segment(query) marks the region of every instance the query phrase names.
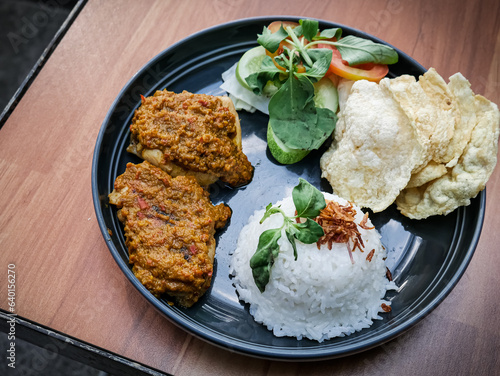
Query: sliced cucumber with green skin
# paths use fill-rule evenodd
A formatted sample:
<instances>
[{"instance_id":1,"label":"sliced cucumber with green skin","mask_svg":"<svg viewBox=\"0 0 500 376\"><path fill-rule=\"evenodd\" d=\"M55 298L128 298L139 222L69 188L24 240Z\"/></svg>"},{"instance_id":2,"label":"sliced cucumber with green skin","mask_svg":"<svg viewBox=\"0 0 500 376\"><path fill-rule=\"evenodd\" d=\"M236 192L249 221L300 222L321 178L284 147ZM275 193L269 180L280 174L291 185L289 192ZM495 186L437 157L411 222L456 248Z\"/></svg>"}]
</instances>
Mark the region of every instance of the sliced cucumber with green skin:
<instances>
[{"instance_id":1,"label":"sliced cucumber with green skin","mask_svg":"<svg viewBox=\"0 0 500 376\"><path fill-rule=\"evenodd\" d=\"M288 147L280 140L276 137L269 121L267 132L267 140L268 146L272 155L279 163L284 164L292 164L298 162L308 155L310 151L301 149L292 149Z\"/></svg>"},{"instance_id":2,"label":"sliced cucumber with green skin","mask_svg":"<svg viewBox=\"0 0 500 376\"><path fill-rule=\"evenodd\" d=\"M238 62L236 69L236 77L240 84L246 88L250 90L249 86L245 79L253 73L257 72L260 68L262 62L266 55L265 48L261 46L257 46L245 52Z\"/></svg>"},{"instance_id":3,"label":"sliced cucumber with green skin","mask_svg":"<svg viewBox=\"0 0 500 376\"><path fill-rule=\"evenodd\" d=\"M317 82L313 84L314 88L314 100L316 107L323 108L327 108L336 113L338 108L338 92L336 86L328 77L324 77Z\"/></svg>"}]
</instances>

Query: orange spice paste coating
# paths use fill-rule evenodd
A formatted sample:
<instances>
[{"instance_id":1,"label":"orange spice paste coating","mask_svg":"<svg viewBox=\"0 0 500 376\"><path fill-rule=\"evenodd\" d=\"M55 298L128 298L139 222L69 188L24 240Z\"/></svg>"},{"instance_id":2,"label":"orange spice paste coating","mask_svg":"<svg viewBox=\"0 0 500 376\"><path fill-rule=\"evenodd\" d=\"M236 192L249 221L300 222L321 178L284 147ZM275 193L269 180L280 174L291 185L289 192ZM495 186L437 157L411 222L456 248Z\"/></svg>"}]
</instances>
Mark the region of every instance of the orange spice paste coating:
<instances>
[{"instance_id":1,"label":"orange spice paste coating","mask_svg":"<svg viewBox=\"0 0 500 376\"><path fill-rule=\"evenodd\" d=\"M135 112L130 129L133 137L144 147L150 149L158 149L162 151L165 162L172 162L188 170L213 174L231 186L239 186L247 183L252 179L253 168L245 155L235 141L237 134L237 116L218 97L204 94L195 94L184 91L178 94L164 90L155 92L154 96L142 97L142 104Z\"/></svg>"},{"instance_id":2,"label":"orange spice paste coating","mask_svg":"<svg viewBox=\"0 0 500 376\"><path fill-rule=\"evenodd\" d=\"M210 202L207 191L200 186L193 177L180 176L173 178L162 170L147 162L136 165L129 163L125 172L115 180L114 190L109 196L110 202L119 208L118 217L124 225L125 237L133 272L140 282L157 297L165 293L173 297L180 305L188 307L195 303L210 285L213 271L213 263L215 251L215 230L224 226L231 214L230 208L222 204L215 206Z\"/></svg>"}]
</instances>

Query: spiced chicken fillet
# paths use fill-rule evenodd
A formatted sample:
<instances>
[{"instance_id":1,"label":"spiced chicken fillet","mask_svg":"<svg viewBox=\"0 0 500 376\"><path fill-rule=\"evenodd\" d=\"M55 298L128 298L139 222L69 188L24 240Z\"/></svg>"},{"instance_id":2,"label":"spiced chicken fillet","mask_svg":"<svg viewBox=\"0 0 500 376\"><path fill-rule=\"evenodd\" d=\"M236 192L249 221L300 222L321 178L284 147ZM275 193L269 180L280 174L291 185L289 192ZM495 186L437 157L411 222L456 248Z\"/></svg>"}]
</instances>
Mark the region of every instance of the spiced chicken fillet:
<instances>
[{"instance_id":1,"label":"spiced chicken fillet","mask_svg":"<svg viewBox=\"0 0 500 376\"><path fill-rule=\"evenodd\" d=\"M157 297L167 293L181 306L190 307L204 294L210 285L212 276L216 242L214 238L215 230L224 226L231 215L230 208L222 204L215 206L210 202L207 191L200 186L193 176L184 176L172 177L164 171L144 160L141 164L127 164L126 171L116 178L113 191L109 196L110 203L118 207L118 217L124 226L126 242L129 252L129 260L134 274L143 285Z\"/></svg>"},{"instance_id":2,"label":"spiced chicken fillet","mask_svg":"<svg viewBox=\"0 0 500 376\"><path fill-rule=\"evenodd\" d=\"M191 93L184 91L178 94L164 90L155 92L153 96L142 98L142 103L134 114L130 127L131 133L131 141L127 150L161 168L173 176L184 175L193 175L204 188L219 179L233 187L244 185L252 179L253 168L242 150L241 129L238 115L231 100L227 97Z\"/></svg>"}]
</instances>

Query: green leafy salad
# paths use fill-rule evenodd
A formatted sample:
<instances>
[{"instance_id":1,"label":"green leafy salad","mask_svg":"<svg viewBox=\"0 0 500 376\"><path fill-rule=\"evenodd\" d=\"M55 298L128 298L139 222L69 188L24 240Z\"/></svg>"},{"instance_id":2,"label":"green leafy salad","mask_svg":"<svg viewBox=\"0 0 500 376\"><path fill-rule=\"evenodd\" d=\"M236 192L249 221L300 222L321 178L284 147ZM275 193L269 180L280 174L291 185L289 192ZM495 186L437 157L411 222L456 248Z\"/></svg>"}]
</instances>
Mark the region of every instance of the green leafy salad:
<instances>
[{"instance_id":1,"label":"green leafy salad","mask_svg":"<svg viewBox=\"0 0 500 376\"><path fill-rule=\"evenodd\" d=\"M388 72L387 65L398 61L398 53L391 47L351 35L342 38L342 31L339 27L320 31L318 20L302 19L298 23L277 21L264 28L257 38L259 46L251 49L244 54L238 63L235 72L238 81L244 89L249 90L258 97L269 97L268 108L269 119L267 135L268 144L271 152L278 162L285 164L295 163L302 159L312 150L319 149L334 131L337 119L338 96L335 84L339 78L379 80Z\"/></svg>"},{"instance_id":2,"label":"green leafy salad","mask_svg":"<svg viewBox=\"0 0 500 376\"><path fill-rule=\"evenodd\" d=\"M317 242L324 234L323 228L314 220L326 206L326 202L322 193L304 179L300 178L299 183L292 191L292 197L296 210L297 214L292 217L287 216L279 206L275 207L269 204L260 222L261 223L274 214L281 214L283 217L283 224L280 228L266 230L260 235L257 250L250 260L250 265L255 282L260 291L263 292L270 278L270 271L279 252L279 246L278 241L281 237L284 228L286 236L293 248L295 261L298 257L295 239L307 244L312 244ZM301 218L306 220L304 222L296 220Z\"/></svg>"}]
</instances>

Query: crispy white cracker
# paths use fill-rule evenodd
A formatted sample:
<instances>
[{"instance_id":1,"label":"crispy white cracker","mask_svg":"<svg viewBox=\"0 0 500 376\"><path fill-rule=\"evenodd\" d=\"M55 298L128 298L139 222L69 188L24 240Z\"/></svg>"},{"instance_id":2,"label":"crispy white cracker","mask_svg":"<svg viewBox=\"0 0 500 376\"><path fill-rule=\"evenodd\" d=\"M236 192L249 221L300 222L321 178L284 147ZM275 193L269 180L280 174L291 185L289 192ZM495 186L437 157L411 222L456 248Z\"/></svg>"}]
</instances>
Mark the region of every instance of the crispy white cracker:
<instances>
[{"instance_id":1,"label":"crispy white cracker","mask_svg":"<svg viewBox=\"0 0 500 376\"><path fill-rule=\"evenodd\" d=\"M340 127L336 129L334 140L330 148L322 157L320 163L322 174L331 184L336 194L363 207L369 208L376 212L382 211L394 202L399 193L407 184L415 167L423 162L423 148L417 140L414 130L407 117L391 95L384 91L375 83L362 80L354 83L339 117Z\"/></svg>"},{"instance_id":2,"label":"crispy white cracker","mask_svg":"<svg viewBox=\"0 0 500 376\"><path fill-rule=\"evenodd\" d=\"M470 139L472 130L476 122L476 112L475 95L471 89L469 81L460 73L456 73L449 78L448 86L458 107L460 115L456 122L454 136L448 145L447 155L446 159L449 159L445 166L450 168L456 165L460 156Z\"/></svg>"},{"instance_id":3,"label":"crispy white cracker","mask_svg":"<svg viewBox=\"0 0 500 376\"><path fill-rule=\"evenodd\" d=\"M454 133L456 114L457 110L455 104L450 104L449 108L444 109L439 102L445 98L435 93L447 92L446 100L452 102L451 93L441 87L445 81L436 77L437 73L432 69L423 75L420 79L426 81L425 89L413 76L405 75L392 79L386 78L380 81L380 86L385 90L392 94L394 98L408 117L415 130L418 140L422 145L426 155L425 160L421 167L424 167L429 161L433 160L439 162L443 162L447 151L449 142L452 138Z\"/></svg>"},{"instance_id":4,"label":"crispy white cracker","mask_svg":"<svg viewBox=\"0 0 500 376\"><path fill-rule=\"evenodd\" d=\"M460 111L453 95L445 81L436 71L434 68L430 68L424 75L420 76L418 82L436 109L437 120L436 131L438 135L431 135L437 138L434 148L432 159L437 162L442 163L447 163L455 156L449 154L448 144L454 135L456 125L460 116Z\"/></svg>"},{"instance_id":5,"label":"crispy white cracker","mask_svg":"<svg viewBox=\"0 0 500 376\"><path fill-rule=\"evenodd\" d=\"M451 113L458 114L458 116L454 116L454 129L453 136L450 141L445 139L439 140L433 136L436 134L431 134L430 138L439 143L431 145L431 155L432 159L424 166L413 174L406 188L414 188L425 184L446 174L447 168L451 168L457 164L459 158L470 139L471 132L475 124L476 116L475 99L469 83L462 74L458 73L450 77L448 85L449 91L452 96L452 100L456 105ZM442 126L436 126L438 134L442 134L446 129L445 123L440 123L437 117L434 123ZM438 158L443 162L435 162L432 150L440 150L442 158Z\"/></svg>"},{"instance_id":6,"label":"crispy white cracker","mask_svg":"<svg viewBox=\"0 0 500 376\"><path fill-rule=\"evenodd\" d=\"M425 184L430 181L434 180L442 176L447 173L447 169L444 164L439 163L431 161L423 168L415 173L413 173L406 187L407 188L412 188L421 186Z\"/></svg>"},{"instance_id":7,"label":"crispy white cracker","mask_svg":"<svg viewBox=\"0 0 500 376\"><path fill-rule=\"evenodd\" d=\"M446 215L461 206L469 205L471 198L476 197L479 192L485 188L486 183L494 169L497 161L498 143L500 124L500 113L496 104L477 94L474 98L476 116L475 125L471 133L470 139L456 165L443 176L419 187L406 189L399 195L396 201L398 208L404 215L414 219L423 219L433 215Z\"/></svg>"}]
</instances>

